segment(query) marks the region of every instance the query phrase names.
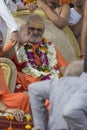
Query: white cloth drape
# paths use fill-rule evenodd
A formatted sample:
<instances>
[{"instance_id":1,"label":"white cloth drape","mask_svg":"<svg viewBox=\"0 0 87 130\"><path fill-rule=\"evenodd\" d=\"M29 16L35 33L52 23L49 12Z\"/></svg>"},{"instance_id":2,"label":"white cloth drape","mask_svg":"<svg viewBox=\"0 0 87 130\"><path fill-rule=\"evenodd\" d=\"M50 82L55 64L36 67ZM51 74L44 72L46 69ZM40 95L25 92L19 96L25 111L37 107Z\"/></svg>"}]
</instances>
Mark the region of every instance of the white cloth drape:
<instances>
[{"instance_id":1,"label":"white cloth drape","mask_svg":"<svg viewBox=\"0 0 87 130\"><path fill-rule=\"evenodd\" d=\"M9 10L4 1L5 0L0 0L0 30L2 31L4 39L4 42L2 43L6 43L5 42L7 31L7 27L9 27L11 31L12 32L18 30L18 28L19 28L12 15L11 14L10 10Z\"/></svg>"}]
</instances>

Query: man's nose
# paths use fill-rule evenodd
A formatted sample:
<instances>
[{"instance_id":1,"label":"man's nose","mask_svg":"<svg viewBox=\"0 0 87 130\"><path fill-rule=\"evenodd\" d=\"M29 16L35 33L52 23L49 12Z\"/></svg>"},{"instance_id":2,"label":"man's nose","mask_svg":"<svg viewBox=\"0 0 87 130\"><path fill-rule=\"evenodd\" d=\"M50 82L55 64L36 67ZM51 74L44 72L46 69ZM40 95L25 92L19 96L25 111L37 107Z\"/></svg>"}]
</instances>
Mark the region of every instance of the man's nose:
<instances>
[{"instance_id":1,"label":"man's nose","mask_svg":"<svg viewBox=\"0 0 87 130\"><path fill-rule=\"evenodd\" d=\"M32 34L33 33L34 34L38 34L38 30L37 29L33 30Z\"/></svg>"}]
</instances>

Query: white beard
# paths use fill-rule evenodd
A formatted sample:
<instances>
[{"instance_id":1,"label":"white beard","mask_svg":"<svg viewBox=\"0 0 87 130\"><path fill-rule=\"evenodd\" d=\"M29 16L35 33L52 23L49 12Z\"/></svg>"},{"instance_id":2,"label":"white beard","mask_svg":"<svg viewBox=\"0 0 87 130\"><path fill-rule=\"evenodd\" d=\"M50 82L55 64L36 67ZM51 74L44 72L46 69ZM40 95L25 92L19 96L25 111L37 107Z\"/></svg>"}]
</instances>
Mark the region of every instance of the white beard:
<instances>
[{"instance_id":1,"label":"white beard","mask_svg":"<svg viewBox=\"0 0 87 130\"><path fill-rule=\"evenodd\" d=\"M42 37L43 36L38 36L40 37L33 39L32 37L28 40L33 43L37 43L41 41Z\"/></svg>"}]
</instances>

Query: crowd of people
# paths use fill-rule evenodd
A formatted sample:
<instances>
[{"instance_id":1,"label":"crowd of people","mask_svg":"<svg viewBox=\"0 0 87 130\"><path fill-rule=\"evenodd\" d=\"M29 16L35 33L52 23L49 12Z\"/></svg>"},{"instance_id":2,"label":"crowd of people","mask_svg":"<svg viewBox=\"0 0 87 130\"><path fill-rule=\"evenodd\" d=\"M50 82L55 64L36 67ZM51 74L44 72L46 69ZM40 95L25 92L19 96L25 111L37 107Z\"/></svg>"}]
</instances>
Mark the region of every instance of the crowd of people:
<instances>
[{"instance_id":1,"label":"crowd of people","mask_svg":"<svg viewBox=\"0 0 87 130\"><path fill-rule=\"evenodd\" d=\"M4 75L1 65L0 68L0 83L1 81L0 90L0 112L5 113L9 113L14 115L17 121L22 122L25 114L30 113L30 108L31 110L33 119L34 127L32 130L87 130L87 125L86 121L87 119L86 115L87 111L87 92L86 94L87 88L86 82L87 80L87 50L86 42L87 28L87 10L86 12L87 4L87 0L75 0L63 2L63 0L39 0L28 3L27 4L27 0L1 0L0 7L0 57L4 57L8 58L12 60L16 66L17 70L17 75L16 86L19 88L14 93L10 93L5 81ZM78 41L80 48L81 53L80 57L84 59L83 73L79 76L74 75L73 77L69 76L70 77L63 77L65 72L68 67L69 63L65 60L60 51L55 47L53 43L43 36L45 29L45 23L43 18L37 14L30 14L28 19L24 25L18 26L12 15L12 12L27 9L31 12L38 8L41 9L45 12L49 19L56 26L60 29L65 26L68 25L71 29ZM7 28L10 28L11 32L11 37L9 43L5 44L7 32ZM46 100L49 100L50 104L50 108L48 111L47 107ZM73 7L70 6L72 3ZM26 91L28 93L23 93Z\"/></svg>"}]
</instances>

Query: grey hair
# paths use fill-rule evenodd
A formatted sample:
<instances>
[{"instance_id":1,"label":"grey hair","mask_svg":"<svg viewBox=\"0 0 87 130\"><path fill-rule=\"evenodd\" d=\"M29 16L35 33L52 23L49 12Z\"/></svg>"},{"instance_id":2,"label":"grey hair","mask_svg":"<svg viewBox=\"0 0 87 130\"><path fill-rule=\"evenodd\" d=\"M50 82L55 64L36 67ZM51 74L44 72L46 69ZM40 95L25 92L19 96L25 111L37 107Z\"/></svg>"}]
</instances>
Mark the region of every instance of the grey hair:
<instances>
[{"instance_id":1,"label":"grey hair","mask_svg":"<svg viewBox=\"0 0 87 130\"><path fill-rule=\"evenodd\" d=\"M79 61L74 61L68 65L68 66L65 71L64 76L80 76L83 71L84 65L84 61L82 60L77 60Z\"/></svg>"},{"instance_id":2,"label":"grey hair","mask_svg":"<svg viewBox=\"0 0 87 130\"><path fill-rule=\"evenodd\" d=\"M37 14L35 14L31 15L33 14L29 15L28 19L27 24L29 24L29 21L32 19L36 19L42 22L44 26L45 29L45 22L43 18L39 15Z\"/></svg>"}]
</instances>

